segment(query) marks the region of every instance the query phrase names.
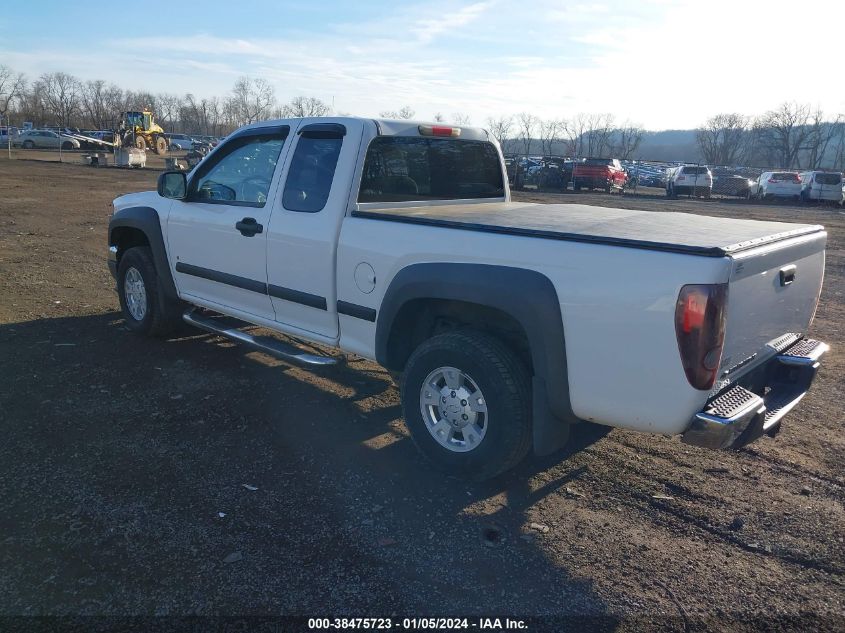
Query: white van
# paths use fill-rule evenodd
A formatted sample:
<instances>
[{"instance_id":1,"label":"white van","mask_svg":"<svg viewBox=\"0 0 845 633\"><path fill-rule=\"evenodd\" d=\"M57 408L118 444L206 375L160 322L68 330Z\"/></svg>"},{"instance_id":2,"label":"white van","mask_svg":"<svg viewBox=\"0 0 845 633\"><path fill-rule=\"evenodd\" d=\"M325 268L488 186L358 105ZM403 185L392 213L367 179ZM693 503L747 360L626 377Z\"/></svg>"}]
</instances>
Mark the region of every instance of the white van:
<instances>
[{"instance_id":1,"label":"white van","mask_svg":"<svg viewBox=\"0 0 845 633\"><path fill-rule=\"evenodd\" d=\"M838 172L816 171L809 171L801 173L801 179L802 187L800 196L803 201L825 201L840 202L843 188L842 181L842 174Z\"/></svg>"}]
</instances>

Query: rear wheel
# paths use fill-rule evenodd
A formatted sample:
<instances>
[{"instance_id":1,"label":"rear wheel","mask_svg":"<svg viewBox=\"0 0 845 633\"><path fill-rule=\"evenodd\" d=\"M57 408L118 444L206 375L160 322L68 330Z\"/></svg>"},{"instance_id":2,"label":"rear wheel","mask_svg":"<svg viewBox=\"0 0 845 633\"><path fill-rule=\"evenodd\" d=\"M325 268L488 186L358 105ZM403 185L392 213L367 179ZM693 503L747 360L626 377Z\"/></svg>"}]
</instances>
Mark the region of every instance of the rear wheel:
<instances>
[{"instance_id":1,"label":"rear wheel","mask_svg":"<svg viewBox=\"0 0 845 633\"><path fill-rule=\"evenodd\" d=\"M146 246L129 248L122 256L118 267L117 284L120 306L128 329L138 333L156 336L162 336L174 330L180 322L180 303L165 296L157 274L150 249Z\"/></svg>"},{"instance_id":2,"label":"rear wheel","mask_svg":"<svg viewBox=\"0 0 845 633\"><path fill-rule=\"evenodd\" d=\"M417 448L440 469L450 474L479 481L488 479L515 466L528 452L531 440L530 383L527 369L520 359L496 338L474 330L463 330L438 335L424 342L414 351L406 366L402 382L402 401L405 420Z\"/></svg>"},{"instance_id":3,"label":"rear wheel","mask_svg":"<svg viewBox=\"0 0 845 633\"><path fill-rule=\"evenodd\" d=\"M29 140L27 140L23 142L22 147L25 149L33 149L34 145L33 141Z\"/></svg>"},{"instance_id":4,"label":"rear wheel","mask_svg":"<svg viewBox=\"0 0 845 633\"><path fill-rule=\"evenodd\" d=\"M64 150L70 150L74 149L74 144L69 141L64 141L60 147Z\"/></svg>"}]
</instances>

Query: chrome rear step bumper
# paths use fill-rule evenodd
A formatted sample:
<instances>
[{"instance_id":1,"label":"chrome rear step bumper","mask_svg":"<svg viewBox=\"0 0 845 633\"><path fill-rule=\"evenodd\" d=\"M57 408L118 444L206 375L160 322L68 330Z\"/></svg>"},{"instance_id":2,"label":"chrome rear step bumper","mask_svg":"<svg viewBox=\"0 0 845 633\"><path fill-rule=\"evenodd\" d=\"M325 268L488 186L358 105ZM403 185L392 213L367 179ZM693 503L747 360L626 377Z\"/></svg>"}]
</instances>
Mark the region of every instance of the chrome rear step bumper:
<instances>
[{"instance_id":1,"label":"chrome rear step bumper","mask_svg":"<svg viewBox=\"0 0 845 633\"><path fill-rule=\"evenodd\" d=\"M302 351L293 346L274 338L265 336L254 336L225 322L199 314L191 308L183 314L183 319L186 323L229 339L249 346L258 351L263 352L285 361L311 367L324 367L333 366L339 364L339 359L335 357L310 354Z\"/></svg>"},{"instance_id":2,"label":"chrome rear step bumper","mask_svg":"<svg viewBox=\"0 0 845 633\"><path fill-rule=\"evenodd\" d=\"M773 436L779 431L782 418L798 404L806 394L820 366L820 359L830 349L827 344L811 339L802 339L773 358L742 381L742 385L731 386L714 397L703 410L695 415L690 428L682 435L682 440L686 443L713 449L740 448L766 434Z\"/></svg>"}]
</instances>

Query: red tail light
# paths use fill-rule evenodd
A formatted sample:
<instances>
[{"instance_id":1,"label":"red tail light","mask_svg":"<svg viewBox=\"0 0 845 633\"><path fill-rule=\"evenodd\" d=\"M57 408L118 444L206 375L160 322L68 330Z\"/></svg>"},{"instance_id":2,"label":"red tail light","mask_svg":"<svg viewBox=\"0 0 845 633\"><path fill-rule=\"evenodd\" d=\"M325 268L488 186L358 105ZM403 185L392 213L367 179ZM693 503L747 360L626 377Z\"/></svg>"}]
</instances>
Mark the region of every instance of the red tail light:
<instances>
[{"instance_id":1,"label":"red tail light","mask_svg":"<svg viewBox=\"0 0 845 633\"><path fill-rule=\"evenodd\" d=\"M420 134L426 136L433 136L456 137L460 136L461 132L461 128L448 126L430 125L420 125L418 128Z\"/></svg>"},{"instance_id":2,"label":"red tail light","mask_svg":"<svg viewBox=\"0 0 845 633\"><path fill-rule=\"evenodd\" d=\"M714 284L710 285L697 284L682 286L676 305L675 320L676 334L682 363L689 383L696 389L705 390L712 388L720 366L725 330L725 313L727 301L727 284Z\"/></svg>"},{"instance_id":3,"label":"red tail light","mask_svg":"<svg viewBox=\"0 0 845 633\"><path fill-rule=\"evenodd\" d=\"M771 177L768 181L768 183L775 183L779 182L779 180L772 178Z\"/></svg>"},{"instance_id":4,"label":"red tail light","mask_svg":"<svg viewBox=\"0 0 845 633\"><path fill-rule=\"evenodd\" d=\"M680 174L677 178L678 182L679 181L685 180L685 176L681 175Z\"/></svg>"}]
</instances>

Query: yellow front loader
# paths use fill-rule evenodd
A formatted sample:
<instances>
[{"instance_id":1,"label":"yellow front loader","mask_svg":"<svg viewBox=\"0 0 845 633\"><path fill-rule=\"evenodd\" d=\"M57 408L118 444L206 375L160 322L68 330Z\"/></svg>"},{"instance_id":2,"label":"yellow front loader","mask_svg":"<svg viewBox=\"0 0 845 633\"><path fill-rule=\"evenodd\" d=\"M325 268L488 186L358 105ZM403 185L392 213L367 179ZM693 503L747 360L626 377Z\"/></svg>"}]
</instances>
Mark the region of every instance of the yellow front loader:
<instances>
[{"instance_id":1,"label":"yellow front loader","mask_svg":"<svg viewBox=\"0 0 845 633\"><path fill-rule=\"evenodd\" d=\"M157 154L164 154L168 151L169 145L163 129L155 123L152 112L146 110L142 111L128 111L121 114L120 135L124 148L133 146L143 150L150 148Z\"/></svg>"}]
</instances>

